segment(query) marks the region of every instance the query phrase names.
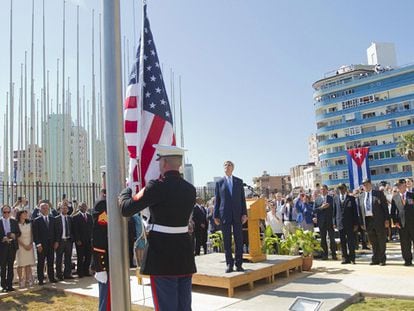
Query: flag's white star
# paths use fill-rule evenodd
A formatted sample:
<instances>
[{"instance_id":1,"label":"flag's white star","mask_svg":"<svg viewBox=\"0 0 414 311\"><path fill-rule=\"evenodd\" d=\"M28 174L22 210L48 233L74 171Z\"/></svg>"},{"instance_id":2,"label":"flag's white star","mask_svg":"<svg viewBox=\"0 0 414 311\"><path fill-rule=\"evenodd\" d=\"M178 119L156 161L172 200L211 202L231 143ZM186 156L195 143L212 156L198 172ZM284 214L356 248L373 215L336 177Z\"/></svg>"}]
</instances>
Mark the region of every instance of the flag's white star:
<instances>
[{"instance_id":1,"label":"flag's white star","mask_svg":"<svg viewBox=\"0 0 414 311\"><path fill-rule=\"evenodd\" d=\"M147 66L147 70L150 71L151 71L152 66Z\"/></svg>"},{"instance_id":2,"label":"flag's white star","mask_svg":"<svg viewBox=\"0 0 414 311\"><path fill-rule=\"evenodd\" d=\"M158 69L160 67L158 62L156 62L155 65Z\"/></svg>"},{"instance_id":3,"label":"flag's white star","mask_svg":"<svg viewBox=\"0 0 414 311\"><path fill-rule=\"evenodd\" d=\"M157 88L155 89L157 93L161 93L161 89L159 88Z\"/></svg>"},{"instance_id":4,"label":"flag's white star","mask_svg":"<svg viewBox=\"0 0 414 311\"><path fill-rule=\"evenodd\" d=\"M154 75L150 77L150 79L152 82L156 81L156 77Z\"/></svg>"},{"instance_id":5,"label":"flag's white star","mask_svg":"<svg viewBox=\"0 0 414 311\"><path fill-rule=\"evenodd\" d=\"M359 150L355 155L356 158L359 159L363 156L362 155Z\"/></svg>"},{"instance_id":6,"label":"flag's white star","mask_svg":"<svg viewBox=\"0 0 414 311\"><path fill-rule=\"evenodd\" d=\"M157 105L152 102L150 105L150 108L154 109L155 107Z\"/></svg>"},{"instance_id":7,"label":"flag's white star","mask_svg":"<svg viewBox=\"0 0 414 311\"><path fill-rule=\"evenodd\" d=\"M152 41L151 39L147 41L147 42L149 46L152 42Z\"/></svg>"},{"instance_id":8,"label":"flag's white star","mask_svg":"<svg viewBox=\"0 0 414 311\"><path fill-rule=\"evenodd\" d=\"M165 114L167 118L168 116L169 118L170 114L167 110Z\"/></svg>"},{"instance_id":9,"label":"flag's white star","mask_svg":"<svg viewBox=\"0 0 414 311\"><path fill-rule=\"evenodd\" d=\"M148 29L145 27L144 29L145 33L148 33Z\"/></svg>"},{"instance_id":10,"label":"flag's white star","mask_svg":"<svg viewBox=\"0 0 414 311\"><path fill-rule=\"evenodd\" d=\"M144 95L148 98L149 98L151 94L152 93L148 92Z\"/></svg>"},{"instance_id":11,"label":"flag's white star","mask_svg":"<svg viewBox=\"0 0 414 311\"><path fill-rule=\"evenodd\" d=\"M145 88L146 87L146 83L144 81L143 83L143 87Z\"/></svg>"},{"instance_id":12,"label":"flag's white star","mask_svg":"<svg viewBox=\"0 0 414 311\"><path fill-rule=\"evenodd\" d=\"M166 102L163 98L161 101L161 105L165 105L166 103Z\"/></svg>"},{"instance_id":13,"label":"flag's white star","mask_svg":"<svg viewBox=\"0 0 414 311\"><path fill-rule=\"evenodd\" d=\"M143 60L147 60L148 56L144 54L143 58L145 59Z\"/></svg>"},{"instance_id":14,"label":"flag's white star","mask_svg":"<svg viewBox=\"0 0 414 311\"><path fill-rule=\"evenodd\" d=\"M155 56L155 52L156 51L152 50L150 51L151 55Z\"/></svg>"}]
</instances>

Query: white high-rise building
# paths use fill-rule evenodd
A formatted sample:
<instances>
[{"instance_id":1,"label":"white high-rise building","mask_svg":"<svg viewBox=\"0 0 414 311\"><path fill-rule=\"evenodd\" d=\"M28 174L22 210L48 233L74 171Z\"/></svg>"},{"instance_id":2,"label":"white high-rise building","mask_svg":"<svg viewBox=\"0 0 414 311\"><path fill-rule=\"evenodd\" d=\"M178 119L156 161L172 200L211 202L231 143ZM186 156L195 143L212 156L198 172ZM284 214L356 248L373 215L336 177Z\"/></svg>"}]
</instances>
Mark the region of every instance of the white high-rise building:
<instances>
[{"instance_id":1,"label":"white high-rise building","mask_svg":"<svg viewBox=\"0 0 414 311\"><path fill-rule=\"evenodd\" d=\"M319 162L319 157L317 143L317 135L312 133L308 140L308 146L309 162L314 162L317 166Z\"/></svg>"},{"instance_id":2,"label":"white high-rise building","mask_svg":"<svg viewBox=\"0 0 414 311\"><path fill-rule=\"evenodd\" d=\"M192 164L188 163L184 164L184 178L185 180L193 185L194 185L194 175L193 168Z\"/></svg>"}]
</instances>

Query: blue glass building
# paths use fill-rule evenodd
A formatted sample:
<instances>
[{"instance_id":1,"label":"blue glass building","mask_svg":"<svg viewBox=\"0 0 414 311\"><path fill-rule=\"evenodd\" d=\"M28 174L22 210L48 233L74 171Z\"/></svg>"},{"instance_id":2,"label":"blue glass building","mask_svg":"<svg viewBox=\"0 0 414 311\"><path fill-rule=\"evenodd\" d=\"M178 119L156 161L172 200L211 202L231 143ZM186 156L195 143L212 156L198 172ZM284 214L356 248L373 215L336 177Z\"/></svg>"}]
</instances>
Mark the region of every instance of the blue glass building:
<instances>
[{"instance_id":1,"label":"blue glass building","mask_svg":"<svg viewBox=\"0 0 414 311\"><path fill-rule=\"evenodd\" d=\"M400 178L412 177L412 168L409 162L396 152L400 135L414 130L414 65L409 65L396 68L367 65L351 65L349 66L342 66L339 70L326 74L324 78L315 82L312 87L316 90L313 97L316 117L318 148L321 166L322 182L330 186L335 186L342 182L349 185L348 172L346 160L346 149L362 146L370 146L370 164L371 178L374 184L384 180L392 184Z\"/></svg>"}]
</instances>

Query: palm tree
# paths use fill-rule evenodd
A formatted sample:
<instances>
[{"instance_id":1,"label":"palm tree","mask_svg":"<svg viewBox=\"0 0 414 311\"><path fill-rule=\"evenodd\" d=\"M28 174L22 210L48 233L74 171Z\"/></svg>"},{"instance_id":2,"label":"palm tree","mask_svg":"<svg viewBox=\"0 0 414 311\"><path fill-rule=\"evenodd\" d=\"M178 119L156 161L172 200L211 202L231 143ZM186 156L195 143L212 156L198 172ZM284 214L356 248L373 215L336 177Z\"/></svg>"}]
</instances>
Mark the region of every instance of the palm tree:
<instances>
[{"instance_id":1,"label":"palm tree","mask_svg":"<svg viewBox=\"0 0 414 311\"><path fill-rule=\"evenodd\" d=\"M398 152L408 160L412 162L414 161L414 132L412 132L400 136L400 141L397 147L398 148Z\"/></svg>"}]
</instances>

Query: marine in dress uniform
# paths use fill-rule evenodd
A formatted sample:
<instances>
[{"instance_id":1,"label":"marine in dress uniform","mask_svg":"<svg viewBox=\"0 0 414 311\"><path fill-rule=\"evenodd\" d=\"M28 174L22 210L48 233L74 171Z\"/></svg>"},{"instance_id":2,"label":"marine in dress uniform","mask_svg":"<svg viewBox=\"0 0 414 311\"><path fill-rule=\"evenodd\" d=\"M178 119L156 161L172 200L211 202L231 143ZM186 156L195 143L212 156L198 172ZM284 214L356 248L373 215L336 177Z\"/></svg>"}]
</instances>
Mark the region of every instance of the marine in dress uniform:
<instances>
[{"instance_id":1,"label":"marine in dress uniform","mask_svg":"<svg viewBox=\"0 0 414 311\"><path fill-rule=\"evenodd\" d=\"M191 282L192 274L196 272L193 248L191 238L188 232L188 223L196 200L196 191L194 187L180 176L179 168L182 164L183 149L173 146L155 145L162 177L158 180L152 180L133 198L131 189L127 188L120 195L120 205L123 216L129 217L149 206L150 218L149 232L142 265L140 270L142 274L150 275L153 299L155 310L178 310L182 311L191 310Z\"/></svg>"},{"instance_id":2,"label":"marine in dress uniform","mask_svg":"<svg viewBox=\"0 0 414 311\"><path fill-rule=\"evenodd\" d=\"M92 232L93 260L96 272L94 277L97 279L99 287L99 311L110 310L110 288L108 276L109 267L108 246L108 228L107 209L106 198L104 197L95 204L92 217L93 217L93 228Z\"/></svg>"}]
</instances>

